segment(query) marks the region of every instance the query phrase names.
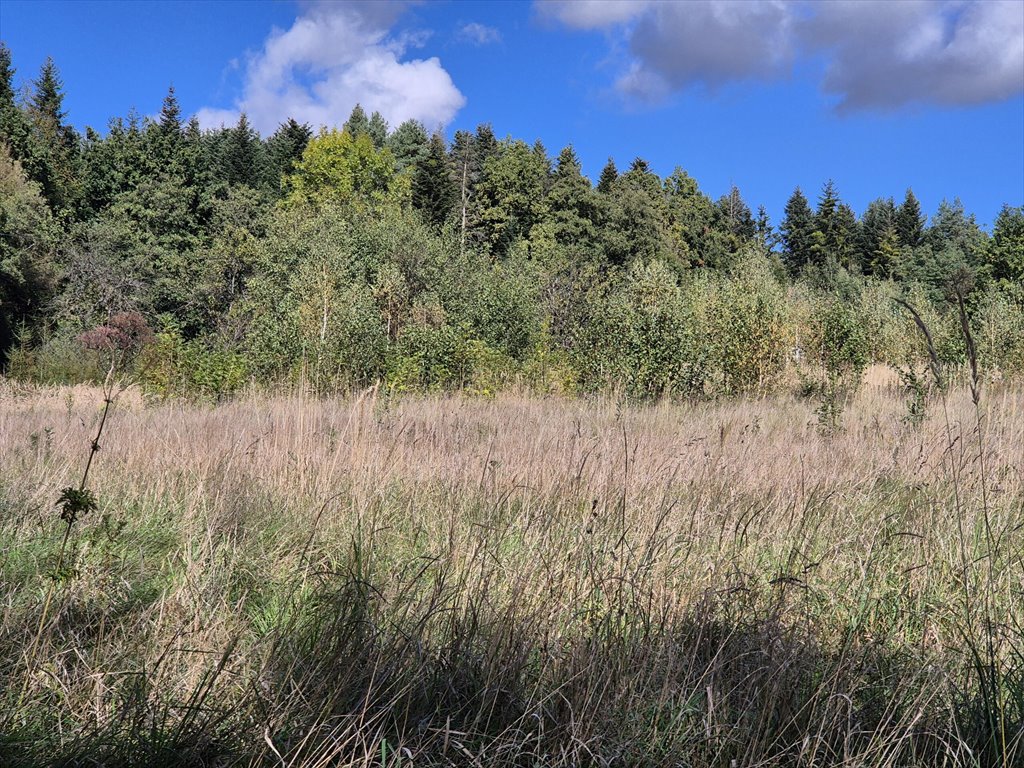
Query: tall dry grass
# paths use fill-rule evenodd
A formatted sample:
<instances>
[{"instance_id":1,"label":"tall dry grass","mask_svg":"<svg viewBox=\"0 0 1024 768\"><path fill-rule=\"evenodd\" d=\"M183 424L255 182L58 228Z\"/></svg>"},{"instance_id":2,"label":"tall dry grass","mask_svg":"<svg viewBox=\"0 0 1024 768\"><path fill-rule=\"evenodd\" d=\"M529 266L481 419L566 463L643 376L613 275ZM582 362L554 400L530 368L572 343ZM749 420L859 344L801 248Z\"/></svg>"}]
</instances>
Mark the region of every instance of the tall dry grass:
<instances>
[{"instance_id":1,"label":"tall dry grass","mask_svg":"<svg viewBox=\"0 0 1024 768\"><path fill-rule=\"evenodd\" d=\"M842 433L821 436L812 404L790 398L636 409L605 401L433 398L389 401L371 393L345 401L253 396L215 407L127 398L112 413L90 477L101 506L72 536L74 576L60 583L38 644L28 658L62 534L53 501L78 476L100 413L101 396L87 389L17 389L4 384L0 408L0 672L9 692L0 711L0 763L14 765L532 766L980 766L1010 764L1024 757L1024 586L1024 390L992 389L980 400L986 427L979 454L975 409L967 391L950 392L946 418L936 404L920 426L909 425L902 396L888 388L869 387L844 409ZM991 676L980 674L975 651L992 647ZM985 637L971 616L985 593ZM991 679L999 688L997 700L984 692Z\"/></svg>"}]
</instances>

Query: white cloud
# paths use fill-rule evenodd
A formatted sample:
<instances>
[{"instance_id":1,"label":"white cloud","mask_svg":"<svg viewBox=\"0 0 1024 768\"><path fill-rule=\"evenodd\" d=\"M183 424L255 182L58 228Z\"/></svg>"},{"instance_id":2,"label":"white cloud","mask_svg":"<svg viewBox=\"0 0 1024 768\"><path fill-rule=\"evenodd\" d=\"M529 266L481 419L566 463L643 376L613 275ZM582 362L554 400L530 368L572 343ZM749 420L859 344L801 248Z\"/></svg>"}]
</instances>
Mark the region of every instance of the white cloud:
<instances>
[{"instance_id":1,"label":"white cloud","mask_svg":"<svg viewBox=\"0 0 1024 768\"><path fill-rule=\"evenodd\" d=\"M1006 99L1024 91L1024 7L1019 0L904 0L900 2L868 2L864 0L814 3L797 0L660 0L584 0L580 2L537 2L538 12L573 29L617 32L627 41L629 53L615 87L625 96L655 101L681 89L698 84L712 88L734 81L783 78L800 57L821 56L826 64L821 88L838 99L838 110L893 109L916 103L967 105Z\"/></svg>"},{"instance_id":2,"label":"white cloud","mask_svg":"<svg viewBox=\"0 0 1024 768\"><path fill-rule=\"evenodd\" d=\"M235 123L240 112L246 112L250 121L264 136L275 130L279 123L290 117L317 127L342 125L357 102L368 112L379 111L392 126L408 119L418 119L426 125L447 124L466 101L436 57L404 59L407 50L421 46L429 33L416 32L393 35L389 33L404 7L399 3L309 4L288 30L273 30L260 51L248 59L243 90L232 109L205 107L196 114L204 127Z\"/></svg>"},{"instance_id":3,"label":"white cloud","mask_svg":"<svg viewBox=\"0 0 1024 768\"><path fill-rule=\"evenodd\" d=\"M597 29L630 21L641 15L653 5L652 0L543 0L536 5L543 17L553 18L571 27L579 29Z\"/></svg>"},{"instance_id":4,"label":"white cloud","mask_svg":"<svg viewBox=\"0 0 1024 768\"><path fill-rule=\"evenodd\" d=\"M823 84L824 90L838 96L841 112L867 108L890 109L916 103L933 103L945 105L968 105L1003 100L1024 90L1024 6L1018 0L975 2L927 2L920 0L880 6L862 3L830 3L821 5L817 13L801 22L800 37L806 47L823 51L830 57Z\"/></svg>"},{"instance_id":5,"label":"white cloud","mask_svg":"<svg viewBox=\"0 0 1024 768\"><path fill-rule=\"evenodd\" d=\"M498 29L476 22L471 22L462 26L457 33L457 38L463 41L471 43L477 46L501 42L501 35Z\"/></svg>"},{"instance_id":6,"label":"white cloud","mask_svg":"<svg viewBox=\"0 0 1024 768\"><path fill-rule=\"evenodd\" d=\"M653 4L639 19L630 39L630 48L641 73L649 80L662 79L668 89L676 89L695 83L716 87L735 80L774 78L788 71L792 58L791 21L785 6L778 2L714 2L664 3Z\"/></svg>"}]
</instances>

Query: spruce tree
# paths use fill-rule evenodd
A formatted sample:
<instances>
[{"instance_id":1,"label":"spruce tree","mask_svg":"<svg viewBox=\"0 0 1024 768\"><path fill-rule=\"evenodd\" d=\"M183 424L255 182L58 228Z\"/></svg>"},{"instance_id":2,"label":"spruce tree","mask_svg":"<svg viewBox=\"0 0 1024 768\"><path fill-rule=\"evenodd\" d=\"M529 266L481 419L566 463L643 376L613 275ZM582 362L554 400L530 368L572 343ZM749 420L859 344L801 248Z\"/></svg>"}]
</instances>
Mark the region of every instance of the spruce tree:
<instances>
[{"instance_id":1,"label":"spruce tree","mask_svg":"<svg viewBox=\"0 0 1024 768\"><path fill-rule=\"evenodd\" d=\"M451 216L458 191L453 180L444 138L440 133L434 133L429 143L426 156L415 166L412 184L412 205L423 213L424 219L439 227Z\"/></svg>"},{"instance_id":2,"label":"spruce tree","mask_svg":"<svg viewBox=\"0 0 1024 768\"><path fill-rule=\"evenodd\" d=\"M811 263L813 255L812 248L814 244L815 220L807 199L798 186L785 206L783 220L780 227L784 248L783 259L790 273L795 275L804 267Z\"/></svg>"},{"instance_id":3,"label":"spruce tree","mask_svg":"<svg viewBox=\"0 0 1024 768\"><path fill-rule=\"evenodd\" d=\"M839 203L834 219L832 249L837 262L851 272L858 271L860 266L859 249L860 235L858 222L855 214L851 207L845 203Z\"/></svg>"},{"instance_id":4,"label":"spruce tree","mask_svg":"<svg viewBox=\"0 0 1024 768\"><path fill-rule=\"evenodd\" d=\"M180 164L179 150L182 142L182 126L180 114L180 108L172 85L163 101L160 115L158 120L155 124L151 124L147 132L151 145L150 150L152 164L157 168L164 171L181 169L175 167Z\"/></svg>"},{"instance_id":5,"label":"spruce tree","mask_svg":"<svg viewBox=\"0 0 1024 768\"><path fill-rule=\"evenodd\" d=\"M754 238L756 231L756 224L749 208L742 198L739 189L732 184L729 194L722 197L716 205L725 231L735 239L737 246Z\"/></svg>"},{"instance_id":6,"label":"spruce tree","mask_svg":"<svg viewBox=\"0 0 1024 768\"><path fill-rule=\"evenodd\" d=\"M1018 290L1024 285L1024 207L1012 207L1004 204L994 223L993 235L988 248L987 260L993 278L1007 286L1016 286Z\"/></svg>"},{"instance_id":7,"label":"spruce tree","mask_svg":"<svg viewBox=\"0 0 1024 768\"><path fill-rule=\"evenodd\" d=\"M397 170L401 172L411 169L427 152L429 139L423 125L417 120L407 120L398 126L394 132L388 137L386 144L394 156Z\"/></svg>"},{"instance_id":8,"label":"spruce tree","mask_svg":"<svg viewBox=\"0 0 1024 768\"><path fill-rule=\"evenodd\" d=\"M0 41L0 110L10 108L16 107L13 84L14 71L11 53L5 42Z\"/></svg>"},{"instance_id":9,"label":"spruce tree","mask_svg":"<svg viewBox=\"0 0 1024 768\"><path fill-rule=\"evenodd\" d=\"M770 222L769 216L764 205L759 205L755 222L755 238L760 247L766 251L770 251L774 248L775 240L774 229Z\"/></svg>"},{"instance_id":10,"label":"spruce tree","mask_svg":"<svg viewBox=\"0 0 1024 768\"><path fill-rule=\"evenodd\" d=\"M311 127L307 124L301 123L290 117L286 122L280 124L275 132L269 138L266 143L268 159L268 175L267 182L270 187L279 192L282 188L282 178L293 173L312 135Z\"/></svg>"},{"instance_id":11,"label":"spruce tree","mask_svg":"<svg viewBox=\"0 0 1024 768\"><path fill-rule=\"evenodd\" d=\"M39 182L45 197L55 211L67 210L74 204L77 184L76 164L78 139L74 129L64 123L66 115L63 106L63 84L52 58L48 57L41 70L40 75L33 83L34 89L28 105L28 112L35 146L29 151L38 157L38 162L34 164L32 180Z\"/></svg>"},{"instance_id":12,"label":"spruce tree","mask_svg":"<svg viewBox=\"0 0 1024 768\"><path fill-rule=\"evenodd\" d=\"M165 135L175 139L180 138L182 131L182 127L180 106L177 99L174 88L172 84L168 89L168 92L163 101L160 115L159 124L161 132Z\"/></svg>"},{"instance_id":13,"label":"spruce tree","mask_svg":"<svg viewBox=\"0 0 1024 768\"><path fill-rule=\"evenodd\" d=\"M388 124L379 112L374 111L369 120L367 126L367 132L370 136L376 149L382 149L386 144L389 128Z\"/></svg>"},{"instance_id":14,"label":"spruce tree","mask_svg":"<svg viewBox=\"0 0 1024 768\"><path fill-rule=\"evenodd\" d=\"M891 237L892 241L891 245L898 250L898 239L895 234L895 205L893 199L889 198L879 198L869 203L861 219L859 246L859 260L865 272L882 276L889 276L893 262L889 258L892 254L892 249L887 245L883 250L882 243Z\"/></svg>"},{"instance_id":15,"label":"spruce tree","mask_svg":"<svg viewBox=\"0 0 1024 768\"><path fill-rule=\"evenodd\" d=\"M978 225L973 214L967 214L960 199L956 197L953 202L942 200L926 233L927 244L931 246L933 252L938 253L950 248L957 249L971 266L981 264L987 245L987 237Z\"/></svg>"},{"instance_id":16,"label":"spruce tree","mask_svg":"<svg viewBox=\"0 0 1024 768\"><path fill-rule=\"evenodd\" d=\"M580 163L574 149L568 145L559 154L547 196L547 206L551 230L555 240L563 245L589 252L597 241L596 221L597 210L594 192L588 180L582 176Z\"/></svg>"},{"instance_id":17,"label":"spruce tree","mask_svg":"<svg viewBox=\"0 0 1024 768\"><path fill-rule=\"evenodd\" d=\"M701 191L696 181L681 168L677 167L663 183L664 194L667 199L673 254L682 266L715 265L727 256L728 244L723 241L722 233L714 226L718 215L715 203Z\"/></svg>"},{"instance_id":18,"label":"spruce tree","mask_svg":"<svg viewBox=\"0 0 1024 768\"><path fill-rule=\"evenodd\" d=\"M347 132L354 138L364 134L369 134L370 124L365 112L361 105L357 103L352 110L348 119L343 126L343 130Z\"/></svg>"},{"instance_id":19,"label":"spruce tree","mask_svg":"<svg viewBox=\"0 0 1024 768\"><path fill-rule=\"evenodd\" d=\"M0 40L0 141L7 144L13 159L20 162L28 178L36 181L40 179L42 171L41 162L36 146L32 140L30 125L23 111L16 102L14 84L14 71L10 49Z\"/></svg>"},{"instance_id":20,"label":"spruce tree","mask_svg":"<svg viewBox=\"0 0 1024 768\"><path fill-rule=\"evenodd\" d=\"M607 194L611 191L618 176L618 172L614 160L610 157L600 174L596 190L601 193Z\"/></svg>"},{"instance_id":21,"label":"spruce tree","mask_svg":"<svg viewBox=\"0 0 1024 768\"><path fill-rule=\"evenodd\" d=\"M227 129L221 149L221 171L223 180L232 185L243 184L254 188L258 187L265 176L261 153L261 143L258 135L249 122L247 116L243 111L237 124L233 129Z\"/></svg>"},{"instance_id":22,"label":"spruce tree","mask_svg":"<svg viewBox=\"0 0 1024 768\"><path fill-rule=\"evenodd\" d=\"M908 188L903 202L896 211L895 218L895 226L900 245L915 248L922 244L924 240L925 218L921 211L920 204L912 190Z\"/></svg>"},{"instance_id":23,"label":"spruce tree","mask_svg":"<svg viewBox=\"0 0 1024 768\"><path fill-rule=\"evenodd\" d=\"M479 124L474 137L474 166L473 170L478 179L482 177L485 164L490 158L495 157L501 153L501 146L497 140L490 124Z\"/></svg>"}]
</instances>

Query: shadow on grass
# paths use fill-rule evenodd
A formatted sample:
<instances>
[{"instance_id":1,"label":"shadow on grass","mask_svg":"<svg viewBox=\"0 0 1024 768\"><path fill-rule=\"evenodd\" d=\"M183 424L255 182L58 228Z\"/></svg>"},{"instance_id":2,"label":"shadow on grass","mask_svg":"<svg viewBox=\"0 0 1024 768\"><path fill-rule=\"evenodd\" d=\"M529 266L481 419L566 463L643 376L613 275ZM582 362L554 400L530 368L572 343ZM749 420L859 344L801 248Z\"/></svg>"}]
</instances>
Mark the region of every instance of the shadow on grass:
<instances>
[{"instance_id":1,"label":"shadow on grass","mask_svg":"<svg viewBox=\"0 0 1024 768\"><path fill-rule=\"evenodd\" d=\"M993 715L977 695L949 693L946 673L909 651L851 639L827 648L775 617L749 622L740 597L712 598L683 612L632 599L608 600L608 608L583 610L560 628L535 602L493 592L485 585L469 591L450 567L422 568L395 596L383 597L384 575L371 573L357 553L346 570L322 574L280 603L267 634L256 644L263 659L250 679L240 680L229 670L235 646L214 661L187 697L174 699L158 689L148 674L131 675L118 692L116 715L107 722L75 725L61 722L59 699L37 700L0 738L0 764L14 768L45 766L481 766L537 768L545 766L950 765L996 765L1022 756L1021 745L992 734ZM1004 734L1018 734L1023 724L1020 670L1005 676L1010 694L1000 720Z\"/></svg>"}]
</instances>

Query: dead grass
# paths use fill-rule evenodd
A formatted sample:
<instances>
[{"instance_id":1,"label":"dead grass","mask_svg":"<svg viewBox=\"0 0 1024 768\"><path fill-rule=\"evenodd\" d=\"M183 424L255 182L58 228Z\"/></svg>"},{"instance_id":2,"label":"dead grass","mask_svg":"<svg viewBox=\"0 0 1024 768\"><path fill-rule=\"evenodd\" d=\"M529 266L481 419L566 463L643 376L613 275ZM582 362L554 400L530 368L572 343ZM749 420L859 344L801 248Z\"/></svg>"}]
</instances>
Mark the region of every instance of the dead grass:
<instances>
[{"instance_id":1,"label":"dead grass","mask_svg":"<svg viewBox=\"0 0 1024 768\"><path fill-rule=\"evenodd\" d=\"M0 674L28 695L7 697L1 717L0 764L467 766L993 765L1021 758L1024 511L1024 390L994 387L983 395L988 503L983 505L973 406L965 391L950 394L949 427L937 402L920 428L905 423L905 405L889 386L867 386L844 413L842 434L822 438L811 403L785 398L635 409L607 401L433 398L387 400L370 393L344 401L252 396L221 405L118 403L90 477L102 509L73 536L78 576L62 585L36 661L25 657L59 538L55 497L79 475L102 403L88 389L16 389L0 384ZM987 711L970 653L982 640L970 600L983 590L998 657L1001 712ZM953 475L959 479L960 506L953 502Z\"/></svg>"}]
</instances>

